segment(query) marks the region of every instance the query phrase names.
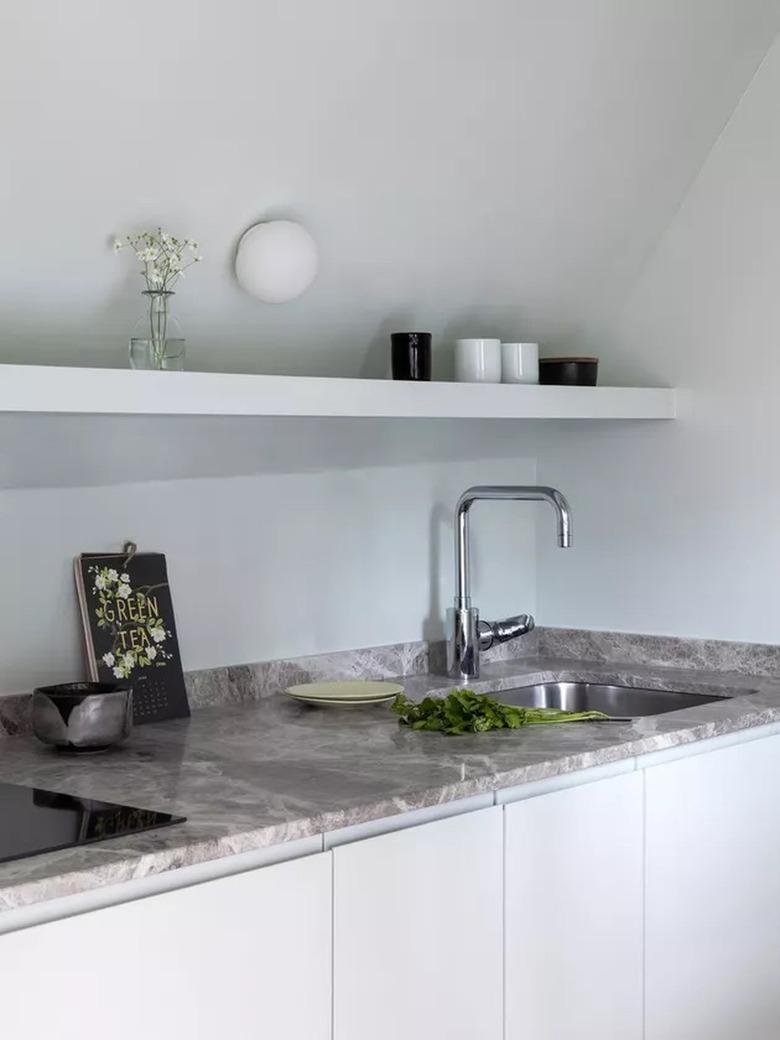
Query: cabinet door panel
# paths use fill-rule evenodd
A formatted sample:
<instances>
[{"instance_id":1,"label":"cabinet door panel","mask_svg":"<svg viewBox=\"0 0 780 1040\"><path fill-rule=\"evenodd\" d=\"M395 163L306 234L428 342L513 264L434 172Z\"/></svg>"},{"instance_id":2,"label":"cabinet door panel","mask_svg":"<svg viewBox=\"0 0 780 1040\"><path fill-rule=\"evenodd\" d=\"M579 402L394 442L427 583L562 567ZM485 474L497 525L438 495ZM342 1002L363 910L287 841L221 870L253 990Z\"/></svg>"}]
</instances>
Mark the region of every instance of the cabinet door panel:
<instances>
[{"instance_id":1,"label":"cabinet door panel","mask_svg":"<svg viewBox=\"0 0 780 1040\"><path fill-rule=\"evenodd\" d=\"M334 961L335 973L334 1040L502 1040L502 810L492 808L335 848L334 853Z\"/></svg>"},{"instance_id":2,"label":"cabinet door panel","mask_svg":"<svg viewBox=\"0 0 780 1040\"><path fill-rule=\"evenodd\" d=\"M642 1040L642 781L636 772L515 803L506 807L506 1040Z\"/></svg>"},{"instance_id":3,"label":"cabinet door panel","mask_svg":"<svg viewBox=\"0 0 780 1040\"><path fill-rule=\"evenodd\" d=\"M772 737L650 768L646 772L647 854L646 929L646 1040L776 1040L780 1035L780 762L780 737Z\"/></svg>"},{"instance_id":4,"label":"cabinet door panel","mask_svg":"<svg viewBox=\"0 0 780 1040\"><path fill-rule=\"evenodd\" d=\"M319 855L266 868L0 936L0 1010L3 1035L16 1040L106 1040L170 1040L181 1036L193 1040L267 1040L329 1040L331 1013L331 857Z\"/></svg>"}]
</instances>

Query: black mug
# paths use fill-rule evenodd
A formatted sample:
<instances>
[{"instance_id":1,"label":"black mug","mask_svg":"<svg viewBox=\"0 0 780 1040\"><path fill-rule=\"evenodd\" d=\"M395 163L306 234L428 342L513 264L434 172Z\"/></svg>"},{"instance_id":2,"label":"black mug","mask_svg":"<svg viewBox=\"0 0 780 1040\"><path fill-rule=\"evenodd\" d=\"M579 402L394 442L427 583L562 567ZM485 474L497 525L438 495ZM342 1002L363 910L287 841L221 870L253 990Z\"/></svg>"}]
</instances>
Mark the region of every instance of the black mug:
<instances>
[{"instance_id":1,"label":"black mug","mask_svg":"<svg viewBox=\"0 0 780 1040\"><path fill-rule=\"evenodd\" d=\"M392 378L397 380L431 381L431 362L432 352L431 348L432 334L425 332L401 332L391 334Z\"/></svg>"}]
</instances>

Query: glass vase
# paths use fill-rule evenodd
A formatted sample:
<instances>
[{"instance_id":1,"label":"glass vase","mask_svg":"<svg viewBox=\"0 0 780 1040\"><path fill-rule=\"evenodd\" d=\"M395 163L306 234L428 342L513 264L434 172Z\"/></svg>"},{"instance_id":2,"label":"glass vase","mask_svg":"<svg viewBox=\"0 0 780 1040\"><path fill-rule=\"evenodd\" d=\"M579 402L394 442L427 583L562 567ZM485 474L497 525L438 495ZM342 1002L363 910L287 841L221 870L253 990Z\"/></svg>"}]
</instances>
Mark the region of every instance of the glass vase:
<instances>
[{"instance_id":1,"label":"glass vase","mask_svg":"<svg viewBox=\"0 0 780 1040\"><path fill-rule=\"evenodd\" d=\"M180 325L170 312L171 301L175 294L171 291L146 290L143 294L147 304L145 313L136 324L131 333L129 348L130 365L133 369L183 371L185 356L185 341Z\"/></svg>"}]
</instances>

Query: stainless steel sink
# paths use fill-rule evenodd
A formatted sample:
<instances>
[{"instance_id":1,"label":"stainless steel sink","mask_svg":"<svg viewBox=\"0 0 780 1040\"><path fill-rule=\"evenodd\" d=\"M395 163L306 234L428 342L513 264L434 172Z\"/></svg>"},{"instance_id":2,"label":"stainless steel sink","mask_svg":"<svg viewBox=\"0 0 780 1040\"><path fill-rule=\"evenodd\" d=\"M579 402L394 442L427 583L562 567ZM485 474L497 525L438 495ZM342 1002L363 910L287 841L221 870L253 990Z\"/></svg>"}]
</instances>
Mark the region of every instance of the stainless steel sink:
<instances>
[{"instance_id":1,"label":"stainless steel sink","mask_svg":"<svg viewBox=\"0 0 780 1040\"><path fill-rule=\"evenodd\" d=\"M535 685L497 692L491 695L503 703L526 707L552 707L576 712L596 710L615 717L628 718L651 716L697 706L724 699L716 696L579 682L549 682Z\"/></svg>"}]
</instances>

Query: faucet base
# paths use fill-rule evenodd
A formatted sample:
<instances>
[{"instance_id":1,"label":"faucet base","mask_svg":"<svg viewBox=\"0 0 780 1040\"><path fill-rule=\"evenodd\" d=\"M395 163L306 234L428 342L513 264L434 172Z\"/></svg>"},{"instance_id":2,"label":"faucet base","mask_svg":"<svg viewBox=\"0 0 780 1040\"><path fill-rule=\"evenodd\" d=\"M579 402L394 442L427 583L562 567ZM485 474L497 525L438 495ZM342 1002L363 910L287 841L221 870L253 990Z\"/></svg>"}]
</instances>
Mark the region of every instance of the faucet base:
<instances>
[{"instance_id":1,"label":"faucet base","mask_svg":"<svg viewBox=\"0 0 780 1040\"><path fill-rule=\"evenodd\" d=\"M446 632L447 636L447 673L453 678L466 681L478 678L480 673L480 655L481 651L519 637L533 630L535 622L531 615L524 614L496 622L480 621L478 607L454 607L447 610Z\"/></svg>"},{"instance_id":2,"label":"faucet base","mask_svg":"<svg viewBox=\"0 0 780 1040\"><path fill-rule=\"evenodd\" d=\"M454 607L447 610L446 621L447 649L447 673L453 678L465 680L477 678L479 674L479 648L480 644L479 621L479 610L474 607Z\"/></svg>"}]
</instances>

